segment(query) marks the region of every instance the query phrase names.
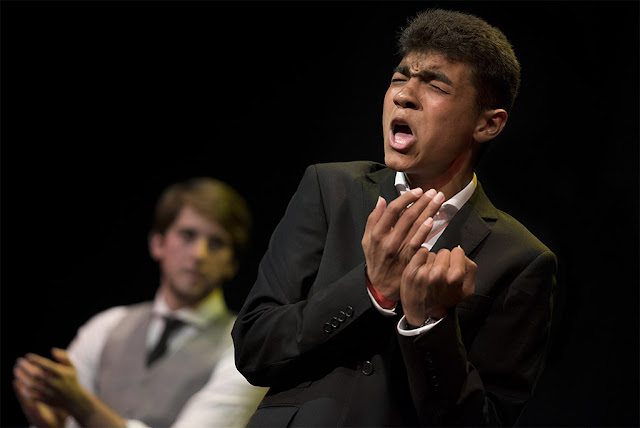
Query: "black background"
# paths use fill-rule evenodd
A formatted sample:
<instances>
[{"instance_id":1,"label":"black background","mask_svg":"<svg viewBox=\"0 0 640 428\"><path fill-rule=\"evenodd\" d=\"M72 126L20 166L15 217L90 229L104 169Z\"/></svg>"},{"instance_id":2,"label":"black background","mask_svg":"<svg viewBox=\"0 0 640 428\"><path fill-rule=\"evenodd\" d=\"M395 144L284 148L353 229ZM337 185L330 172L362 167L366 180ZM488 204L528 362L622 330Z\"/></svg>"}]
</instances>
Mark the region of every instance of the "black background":
<instances>
[{"instance_id":1,"label":"black background","mask_svg":"<svg viewBox=\"0 0 640 428\"><path fill-rule=\"evenodd\" d=\"M244 271L228 294L232 305L239 306L253 280L257 264L307 164L365 159L383 161L381 126L382 101L396 58L394 39L408 16L428 7L438 6L475 13L504 31L513 44L523 69L520 94L505 131L495 140L477 174L495 205L515 216L557 253L561 267L552 357L520 424L539 426L638 426L638 116L638 2L233 2L1 2L1 12L1 352L0 379L1 426L26 426L10 386L14 360L28 351L48 355L52 346L65 347L86 318L108 307L152 298L157 285L157 271L147 252L147 234L154 201L168 183L191 176L210 175L231 183L250 201L255 219L253 250Z\"/></svg>"}]
</instances>

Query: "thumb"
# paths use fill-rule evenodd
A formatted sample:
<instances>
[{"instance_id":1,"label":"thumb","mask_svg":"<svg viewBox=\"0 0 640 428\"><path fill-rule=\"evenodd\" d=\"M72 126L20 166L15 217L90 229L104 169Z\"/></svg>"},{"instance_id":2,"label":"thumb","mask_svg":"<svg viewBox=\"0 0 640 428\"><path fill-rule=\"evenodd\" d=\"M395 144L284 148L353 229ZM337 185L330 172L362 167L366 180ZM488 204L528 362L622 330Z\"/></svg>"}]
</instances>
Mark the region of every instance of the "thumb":
<instances>
[{"instance_id":1,"label":"thumb","mask_svg":"<svg viewBox=\"0 0 640 428\"><path fill-rule=\"evenodd\" d=\"M477 264L471 260L467 257L465 257L465 270L466 270L463 282L463 291L466 296L473 294L475 290L475 281L477 270Z\"/></svg>"},{"instance_id":2,"label":"thumb","mask_svg":"<svg viewBox=\"0 0 640 428\"><path fill-rule=\"evenodd\" d=\"M368 217L365 228L364 234L366 239L368 236L373 230L373 229L380 219L385 210L386 206L386 200L380 196L379 196L375 207Z\"/></svg>"},{"instance_id":3,"label":"thumb","mask_svg":"<svg viewBox=\"0 0 640 428\"><path fill-rule=\"evenodd\" d=\"M52 351L52 355L57 362L63 365L69 366L73 365L68 355L68 353L65 349L57 348L52 348L51 353Z\"/></svg>"}]
</instances>

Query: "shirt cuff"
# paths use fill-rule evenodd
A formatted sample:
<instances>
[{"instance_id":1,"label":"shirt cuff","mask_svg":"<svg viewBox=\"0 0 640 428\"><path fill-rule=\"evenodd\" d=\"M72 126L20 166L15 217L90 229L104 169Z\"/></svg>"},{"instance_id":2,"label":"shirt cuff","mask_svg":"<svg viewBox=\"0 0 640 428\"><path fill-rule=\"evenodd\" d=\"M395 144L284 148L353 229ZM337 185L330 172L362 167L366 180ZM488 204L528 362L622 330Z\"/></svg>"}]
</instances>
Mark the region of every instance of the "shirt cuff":
<instances>
[{"instance_id":1,"label":"shirt cuff","mask_svg":"<svg viewBox=\"0 0 640 428\"><path fill-rule=\"evenodd\" d=\"M141 421L137 420L129 419L125 421L126 425L126 428L149 428L146 424Z\"/></svg>"},{"instance_id":2,"label":"shirt cuff","mask_svg":"<svg viewBox=\"0 0 640 428\"><path fill-rule=\"evenodd\" d=\"M377 290L372 284L367 274L366 267L365 263L365 280L366 286L370 296L381 308L391 310L395 310L397 305L397 301L393 301L388 299Z\"/></svg>"},{"instance_id":3,"label":"shirt cuff","mask_svg":"<svg viewBox=\"0 0 640 428\"><path fill-rule=\"evenodd\" d=\"M398 333L404 336L416 336L426 332L442 321L446 317L444 317L439 320L435 322L418 328L410 329L405 316L403 316L398 323L397 327Z\"/></svg>"},{"instance_id":4,"label":"shirt cuff","mask_svg":"<svg viewBox=\"0 0 640 428\"><path fill-rule=\"evenodd\" d=\"M383 315L389 317L395 316L396 314L396 310L395 312L396 307L394 307L390 309L386 309L379 305L378 303L372 294L368 287L367 288L367 292L375 308Z\"/></svg>"}]
</instances>

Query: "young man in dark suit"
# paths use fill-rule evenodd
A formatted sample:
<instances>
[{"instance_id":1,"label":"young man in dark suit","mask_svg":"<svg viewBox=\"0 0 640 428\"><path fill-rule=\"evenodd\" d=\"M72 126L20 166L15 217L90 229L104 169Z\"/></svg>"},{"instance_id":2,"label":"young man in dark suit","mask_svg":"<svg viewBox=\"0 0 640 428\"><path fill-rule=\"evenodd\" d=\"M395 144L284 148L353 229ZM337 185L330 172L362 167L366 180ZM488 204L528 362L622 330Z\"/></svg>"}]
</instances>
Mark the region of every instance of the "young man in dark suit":
<instances>
[{"instance_id":1,"label":"young man in dark suit","mask_svg":"<svg viewBox=\"0 0 640 428\"><path fill-rule=\"evenodd\" d=\"M520 66L504 34L475 16L436 9L417 15L403 32L398 46L402 59L394 73L384 101L383 125L386 166L367 161L309 166L270 242L255 284L232 330L238 368L251 383L271 388L251 420L249 426L380 426L513 424L532 392L546 355L556 268L556 256L521 224L492 205L474 174L474 167L484 145L502 132L519 85Z\"/></svg>"}]
</instances>

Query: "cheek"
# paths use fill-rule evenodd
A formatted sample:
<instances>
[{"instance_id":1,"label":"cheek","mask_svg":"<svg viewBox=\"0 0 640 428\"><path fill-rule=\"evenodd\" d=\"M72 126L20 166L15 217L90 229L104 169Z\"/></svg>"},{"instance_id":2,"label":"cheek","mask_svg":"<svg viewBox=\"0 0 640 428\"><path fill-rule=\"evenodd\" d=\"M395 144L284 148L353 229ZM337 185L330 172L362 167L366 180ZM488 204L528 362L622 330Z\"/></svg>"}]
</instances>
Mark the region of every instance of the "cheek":
<instances>
[{"instance_id":1,"label":"cheek","mask_svg":"<svg viewBox=\"0 0 640 428\"><path fill-rule=\"evenodd\" d=\"M169 269L176 269L180 265L181 261L184 257L186 251L184 247L173 243L169 243L163 248L162 260L163 266Z\"/></svg>"},{"instance_id":2,"label":"cheek","mask_svg":"<svg viewBox=\"0 0 640 428\"><path fill-rule=\"evenodd\" d=\"M219 275L223 273L225 277L226 276L233 271L233 255L231 251L225 250L221 250L210 256L207 264L209 272Z\"/></svg>"},{"instance_id":3,"label":"cheek","mask_svg":"<svg viewBox=\"0 0 640 428\"><path fill-rule=\"evenodd\" d=\"M174 271L178 269L179 263L179 252L177 252L167 249L162 262L165 269L169 271Z\"/></svg>"},{"instance_id":4,"label":"cheek","mask_svg":"<svg viewBox=\"0 0 640 428\"><path fill-rule=\"evenodd\" d=\"M390 88L386 93L383 102L383 128L387 123L388 125L388 120L395 105L393 101L393 96L392 91Z\"/></svg>"}]
</instances>

